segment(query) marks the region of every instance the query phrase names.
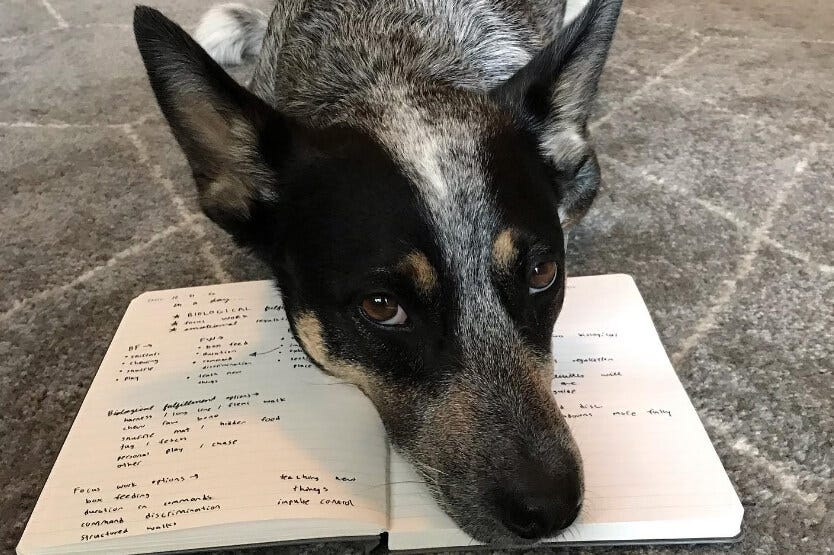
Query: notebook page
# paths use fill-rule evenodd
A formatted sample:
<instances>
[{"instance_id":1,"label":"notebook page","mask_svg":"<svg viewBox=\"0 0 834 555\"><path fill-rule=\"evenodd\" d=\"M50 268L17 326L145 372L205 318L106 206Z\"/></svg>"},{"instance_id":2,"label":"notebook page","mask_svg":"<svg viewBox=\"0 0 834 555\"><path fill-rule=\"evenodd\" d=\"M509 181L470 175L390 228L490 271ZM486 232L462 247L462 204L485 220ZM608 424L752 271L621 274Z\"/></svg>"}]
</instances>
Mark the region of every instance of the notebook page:
<instances>
[{"instance_id":1,"label":"notebook page","mask_svg":"<svg viewBox=\"0 0 834 555\"><path fill-rule=\"evenodd\" d=\"M554 331L553 351L557 361L552 387L584 459L586 493L582 512L576 524L555 541L620 541L686 538L732 537L738 533L742 514L740 502L691 403L668 360L645 305L631 277L622 275L569 278L564 308ZM391 549L462 546L475 543L439 510L419 478L401 456L392 452L391 475L391 523L388 542Z\"/></svg>"},{"instance_id":2,"label":"notebook page","mask_svg":"<svg viewBox=\"0 0 834 555\"><path fill-rule=\"evenodd\" d=\"M292 338L280 299L271 282L265 281L144 293L132 302L84 401L20 542L19 552L35 552L39 547L80 543L84 552L128 536L159 535L151 543L162 550L166 534L183 541L183 530L235 522L289 519L287 538L273 537L272 541L350 534L378 534L387 522L386 478L387 450L384 431L372 404L355 387L337 382L314 367Z\"/></svg>"}]
</instances>

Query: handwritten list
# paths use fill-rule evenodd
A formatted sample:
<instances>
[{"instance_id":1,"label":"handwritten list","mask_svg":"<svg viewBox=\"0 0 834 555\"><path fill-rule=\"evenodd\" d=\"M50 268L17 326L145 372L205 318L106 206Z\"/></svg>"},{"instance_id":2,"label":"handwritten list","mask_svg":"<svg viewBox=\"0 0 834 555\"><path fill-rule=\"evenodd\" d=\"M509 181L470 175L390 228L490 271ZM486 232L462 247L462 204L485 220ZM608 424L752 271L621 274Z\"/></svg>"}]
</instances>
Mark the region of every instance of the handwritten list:
<instances>
[{"instance_id":1,"label":"handwritten list","mask_svg":"<svg viewBox=\"0 0 834 555\"><path fill-rule=\"evenodd\" d=\"M92 542L119 536L135 536L240 522L290 520L293 538L380 533L387 522L386 470L388 450L383 428L370 402L357 390L319 372L293 340L279 295L268 281L147 293L133 301L108 351L39 501L22 542L55 545Z\"/></svg>"}]
</instances>

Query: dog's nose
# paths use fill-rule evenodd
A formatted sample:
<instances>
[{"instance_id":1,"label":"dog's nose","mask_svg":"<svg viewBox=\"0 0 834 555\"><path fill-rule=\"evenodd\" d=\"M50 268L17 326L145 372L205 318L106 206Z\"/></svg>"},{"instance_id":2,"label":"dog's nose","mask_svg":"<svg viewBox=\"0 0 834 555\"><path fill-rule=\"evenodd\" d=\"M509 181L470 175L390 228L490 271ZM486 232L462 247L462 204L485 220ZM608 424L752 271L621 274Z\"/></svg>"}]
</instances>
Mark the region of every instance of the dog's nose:
<instances>
[{"instance_id":1,"label":"dog's nose","mask_svg":"<svg viewBox=\"0 0 834 555\"><path fill-rule=\"evenodd\" d=\"M508 483L498 488L497 501L500 519L511 532L525 539L537 539L554 535L572 524L580 511L581 503L581 488L578 473L549 471L540 465L526 463Z\"/></svg>"}]
</instances>

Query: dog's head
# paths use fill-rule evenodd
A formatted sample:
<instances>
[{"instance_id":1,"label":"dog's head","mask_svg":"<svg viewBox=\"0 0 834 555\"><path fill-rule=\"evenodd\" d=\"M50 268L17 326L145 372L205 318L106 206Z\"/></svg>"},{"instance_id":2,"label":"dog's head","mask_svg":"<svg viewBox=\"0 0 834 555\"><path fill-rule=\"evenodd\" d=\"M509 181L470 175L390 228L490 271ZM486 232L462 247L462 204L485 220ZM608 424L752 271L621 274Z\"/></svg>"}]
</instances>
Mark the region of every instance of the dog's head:
<instances>
[{"instance_id":1,"label":"dog's head","mask_svg":"<svg viewBox=\"0 0 834 555\"><path fill-rule=\"evenodd\" d=\"M537 56L499 87L485 93L426 83L373 92L346 123L318 128L287 116L235 83L185 32L153 10L138 8L135 23L137 40L157 99L192 167L204 212L239 241L256 252L273 267L295 335L310 357L326 371L361 388L375 404L392 439L422 472L444 508L464 529L479 540L503 542L544 537L569 525L578 513L583 493L582 460L550 389L552 376L551 333L565 296L564 231L586 212L601 179L594 153L587 140L587 118L619 10L619 0L596 1Z\"/></svg>"}]
</instances>

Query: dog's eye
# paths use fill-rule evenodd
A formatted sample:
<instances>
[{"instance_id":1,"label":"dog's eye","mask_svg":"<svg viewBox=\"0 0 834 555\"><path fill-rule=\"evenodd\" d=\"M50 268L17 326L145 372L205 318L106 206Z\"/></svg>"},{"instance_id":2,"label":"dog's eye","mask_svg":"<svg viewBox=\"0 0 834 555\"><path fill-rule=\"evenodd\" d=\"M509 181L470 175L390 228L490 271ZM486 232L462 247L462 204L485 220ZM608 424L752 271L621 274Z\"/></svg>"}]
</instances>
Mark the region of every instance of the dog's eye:
<instances>
[{"instance_id":1,"label":"dog's eye","mask_svg":"<svg viewBox=\"0 0 834 555\"><path fill-rule=\"evenodd\" d=\"M393 297L383 294L376 294L365 298L361 304L361 309L365 316L377 323L383 325L390 326L403 325L407 320L407 315L402 307Z\"/></svg>"},{"instance_id":2,"label":"dog's eye","mask_svg":"<svg viewBox=\"0 0 834 555\"><path fill-rule=\"evenodd\" d=\"M548 289L555 282L557 274L557 264L553 261L544 261L534 265L531 271L529 279L529 290L530 294L535 294Z\"/></svg>"}]
</instances>

